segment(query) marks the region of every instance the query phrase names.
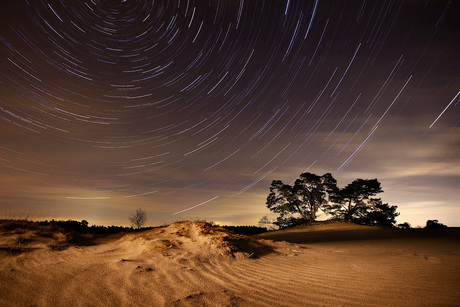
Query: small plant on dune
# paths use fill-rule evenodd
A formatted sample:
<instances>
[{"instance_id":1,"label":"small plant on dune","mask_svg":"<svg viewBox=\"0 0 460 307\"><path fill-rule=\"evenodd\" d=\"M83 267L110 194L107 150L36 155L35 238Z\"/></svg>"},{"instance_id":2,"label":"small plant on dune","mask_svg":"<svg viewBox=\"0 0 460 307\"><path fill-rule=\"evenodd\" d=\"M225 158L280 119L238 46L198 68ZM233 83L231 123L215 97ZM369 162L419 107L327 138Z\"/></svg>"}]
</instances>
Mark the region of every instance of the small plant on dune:
<instances>
[{"instance_id":1,"label":"small plant on dune","mask_svg":"<svg viewBox=\"0 0 460 307\"><path fill-rule=\"evenodd\" d=\"M135 214L129 217L129 219L133 228L139 229L146 223L147 219L147 213L140 208L137 208Z\"/></svg>"},{"instance_id":2,"label":"small plant on dune","mask_svg":"<svg viewBox=\"0 0 460 307\"><path fill-rule=\"evenodd\" d=\"M31 241L23 235L18 235L20 236L17 236L16 240L16 244L18 247L25 246L27 242Z\"/></svg>"}]
</instances>

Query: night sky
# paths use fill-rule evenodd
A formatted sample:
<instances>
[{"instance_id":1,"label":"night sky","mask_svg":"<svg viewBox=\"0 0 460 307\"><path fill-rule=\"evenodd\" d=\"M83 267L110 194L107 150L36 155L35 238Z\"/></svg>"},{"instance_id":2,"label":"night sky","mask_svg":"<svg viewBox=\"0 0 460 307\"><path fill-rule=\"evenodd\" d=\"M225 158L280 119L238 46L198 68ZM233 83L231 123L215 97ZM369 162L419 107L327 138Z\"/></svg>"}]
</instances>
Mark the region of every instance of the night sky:
<instances>
[{"instance_id":1,"label":"night sky","mask_svg":"<svg viewBox=\"0 0 460 307\"><path fill-rule=\"evenodd\" d=\"M459 180L460 174L460 107L460 13L458 1L404 1L262 0L180 0L174 1L120 0L2 0L0 7L0 216L21 217L28 215L38 219L86 219L92 224L129 225L127 217L140 207L147 211L151 225L198 218L225 224L255 224L264 215L271 215L265 204L271 181L277 179L290 183L306 170L320 175L331 172L341 188L357 178L378 178L385 192L380 195L385 202L398 206L398 221L424 226L427 219L436 219L450 226L460 226Z\"/></svg>"}]
</instances>

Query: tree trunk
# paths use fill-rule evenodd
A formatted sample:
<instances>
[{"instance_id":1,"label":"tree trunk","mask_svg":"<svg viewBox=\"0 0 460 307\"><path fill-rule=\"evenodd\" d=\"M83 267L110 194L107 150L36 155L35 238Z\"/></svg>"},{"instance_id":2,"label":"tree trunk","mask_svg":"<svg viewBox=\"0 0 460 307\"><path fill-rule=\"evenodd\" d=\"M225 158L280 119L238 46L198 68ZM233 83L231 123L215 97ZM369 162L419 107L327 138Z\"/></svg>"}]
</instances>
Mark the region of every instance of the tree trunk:
<instances>
[{"instance_id":1,"label":"tree trunk","mask_svg":"<svg viewBox=\"0 0 460 307\"><path fill-rule=\"evenodd\" d=\"M351 220L352 216L352 208L351 203L352 205L352 200L350 199L348 206L347 215L346 213L345 220Z\"/></svg>"},{"instance_id":2,"label":"tree trunk","mask_svg":"<svg viewBox=\"0 0 460 307\"><path fill-rule=\"evenodd\" d=\"M311 214L311 218L314 222L316 219L316 206L313 202L311 205L311 209L310 216Z\"/></svg>"},{"instance_id":3,"label":"tree trunk","mask_svg":"<svg viewBox=\"0 0 460 307\"><path fill-rule=\"evenodd\" d=\"M297 203L295 203L295 207L296 207L299 213L302 217L304 220L308 221L308 219L301 210Z\"/></svg>"}]
</instances>

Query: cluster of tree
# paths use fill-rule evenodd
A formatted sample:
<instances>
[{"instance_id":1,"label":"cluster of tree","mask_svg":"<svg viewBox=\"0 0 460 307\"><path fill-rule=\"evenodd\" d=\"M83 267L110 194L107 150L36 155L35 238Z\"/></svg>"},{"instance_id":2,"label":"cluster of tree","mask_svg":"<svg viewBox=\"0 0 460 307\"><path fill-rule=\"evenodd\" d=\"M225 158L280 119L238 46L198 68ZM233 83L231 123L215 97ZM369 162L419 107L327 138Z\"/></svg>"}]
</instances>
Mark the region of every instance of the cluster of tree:
<instances>
[{"instance_id":1,"label":"cluster of tree","mask_svg":"<svg viewBox=\"0 0 460 307\"><path fill-rule=\"evenodd\" d=\"M57 230L62 231L66 233L73 232L79 233L104 234L114 234L122 232L131 232L137 230L132 227L114 226L107 226L95 225L89 226L89 223L85 220L80 221L72 220L50 220L52 221L45 220L45 221L36 222L41 225L47 226L49 225L53 227ZM147 227L146 229L153 229L153 227Z\"/></svg>"},{"instance_id":2,"label":"cluster of tree","mask_svg":"<svg viewBox=\"0 0 460 307\"><path fill-rule=\"evenodd\" d=\"M404 230L412 229L411 225L407 222L403 222L405 223L401 223L397 225L400 229L406 229Z\"/></svg>"},{"instance_id":3,"label":"cluster of tree","mask_svg":"<svg viewBox=\"0 0 460 307\"><path fill-rule=\"evenodd\" d=\"M365 225L374 225L391 226L396 222L395 218L400 214L396 211L397 206L391 206L386 203L383 203L381 199L372 197L382 192L381 185L377 179L357 179L343 188L339 188L336 181L329 172L321 176L311 173L306 172L301 174L297 180L291 185L283 183L281 180L275 180L271 183L270 192L267 198L266 205L271 211L279 214L279 218L273 223L280 227L286 227L305 223L316 220L317 215L320 210L329 215L333 218L345 220Z\"/></svg>"},{"instance_id":4,"label":"cluster of tree","mask_svg":"<svg viewBox=\"0 0 460 307\"><path fill-rule=\"evenodd\" d=\"M427 229L442 229L447 228L449 227L441 223L437 220L436 219L434 220L427 220L426 225L424 228Z\"/></svg>"},{"instance_id":5,"label":"cluster of tree","mask_svg":"<svg viewBox=\"0 0 460 307\"><path fill-rule=\"evenodd\" d=\"M441 223L436 219L432 220L428 220L427 219L426 224L423 228L428 230L439 229L443 229L448 228L448 226L442 223ZM411 225L409 223L405 222L397 225L399 228L409 230L407 229L412 229ZM422 228L419 226L415 227L418 228Z\"/></svg>"},{"instance_id":6,"label":"cluster of tree","mask_svg":"<svg viewBox=\"0 0 460 307\"><path fill-rule=\"evenodd\" d=\"M72 220L54 220L48 221L47 220L38 222L41 225L47 226L51 226L53 229L68 232L73 231L81 233L89 233L89 228L90 230L89 223L85 220L80 221Z\"/></svg>"},{"instance_id":7,"label":"cluster of tree","mask_svg":"<svg viewBox=\"0 0 460 307\"><path fill-rule=\"evenodd\" d=\"M231 226L223 225L221 227L231 231L238 234L247 235L253 235L262 233L267 232L267 228L263 227L253 226Z\"/></svg>"}]
</instances>

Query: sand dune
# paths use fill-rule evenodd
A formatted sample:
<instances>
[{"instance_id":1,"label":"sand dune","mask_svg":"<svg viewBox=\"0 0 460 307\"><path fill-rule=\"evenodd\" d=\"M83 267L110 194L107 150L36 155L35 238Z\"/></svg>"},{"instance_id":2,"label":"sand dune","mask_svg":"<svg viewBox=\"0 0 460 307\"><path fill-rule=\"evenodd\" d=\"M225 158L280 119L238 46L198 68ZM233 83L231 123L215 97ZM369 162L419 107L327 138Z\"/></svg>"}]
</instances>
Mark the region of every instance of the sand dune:
<instances>
[{"instance_id":1,"label":"sand dune","mask_svg":"<svg viewBox=\"0 0 460 307\"><path fill-rule=\"evenodd\" d=\"M391 306L416 305L423 306L458 305L460 301L460 232L454 228L436 232L416 231L403 231L360 226L348 223L332 222L268 233L252 237L239 236L203 222L181 222L148 231L104 238L92 246L70 246L60 251L65 245L62 234L33 230L20 234L5 230L0 235L0 306L260 306L338 306L369 306L384 305ZM18 240L23 245L17 248Z\"/></svg>"}]
</instances>

